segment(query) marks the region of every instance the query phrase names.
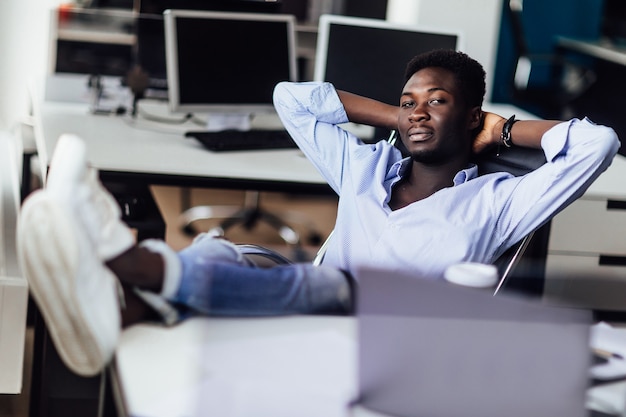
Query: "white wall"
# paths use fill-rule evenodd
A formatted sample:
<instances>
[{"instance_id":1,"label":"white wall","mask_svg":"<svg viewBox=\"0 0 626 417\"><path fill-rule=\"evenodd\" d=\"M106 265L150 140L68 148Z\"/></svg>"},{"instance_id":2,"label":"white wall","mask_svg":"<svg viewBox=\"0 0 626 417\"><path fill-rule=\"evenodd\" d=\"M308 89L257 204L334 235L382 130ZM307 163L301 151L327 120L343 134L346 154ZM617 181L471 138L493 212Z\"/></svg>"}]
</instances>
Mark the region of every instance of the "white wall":
<instances>
[{"instance_id":1,"label":"white wall","mask_svg":"<svg viewBox=\"0 0 626 417\"><path fill-rule=\"evenodd\" d=\"M62 0L0 0L0 130L13 129L16 125L29 112L27 87L30 82L42 80L46 73L49 19L51 9L62 2Z\"/></svg>"},{"instance_id":2,"label":"white wall","mask_svg":"<svg viewBox=\"0 0 626 417\"><path fill-rule=\"evenodd\" d=\"M487 101L491 98L492 85L495 68L497 46L500 24L502 0L388 0L387 11L387 20L397 23L423 25L427 27L438 27L462 32L465 40L462 50L482 64L486 71L487 93Z\"/></svg>"}]
</instances>

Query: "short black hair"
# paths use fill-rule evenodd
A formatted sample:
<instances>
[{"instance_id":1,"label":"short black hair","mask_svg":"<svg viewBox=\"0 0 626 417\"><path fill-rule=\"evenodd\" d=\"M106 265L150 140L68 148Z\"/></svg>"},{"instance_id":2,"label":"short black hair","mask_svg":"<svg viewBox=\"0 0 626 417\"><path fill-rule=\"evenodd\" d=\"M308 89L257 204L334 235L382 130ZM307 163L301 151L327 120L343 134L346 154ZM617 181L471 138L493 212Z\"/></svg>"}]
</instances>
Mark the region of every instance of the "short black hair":
<instances>
[{"instance_id":1,"label":"short black hair","mask_svg":"<svg viewBox=\"0 0 626 417\"><path fill-rule=\"evenodd\" d=\"M481 106L486 92L485 77L485 72L481 64L461 51L439 49L420 54L411 59L406 67L405 74L405 83L417 72L425 68L438 67L448 70L453 73L465 101L470 107Z\"/></svg>"}]
</instances>

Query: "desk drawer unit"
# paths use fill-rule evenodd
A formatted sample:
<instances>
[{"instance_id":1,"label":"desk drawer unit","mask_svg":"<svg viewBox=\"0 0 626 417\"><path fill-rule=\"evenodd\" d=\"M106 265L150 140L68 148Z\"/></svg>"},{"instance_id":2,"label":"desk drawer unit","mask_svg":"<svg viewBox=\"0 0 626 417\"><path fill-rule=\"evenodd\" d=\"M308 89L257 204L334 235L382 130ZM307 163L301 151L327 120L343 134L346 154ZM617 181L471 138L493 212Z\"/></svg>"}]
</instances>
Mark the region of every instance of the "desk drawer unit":
<instances>
[{"instance_id":1,"label":"desk drawer unit","mask_svg":"<svg viewBox=\"0 0 626 417\"><path fill-rule=\"evenodd\" d=\"M626 310L626 200L587 199L583 197L575 202L554 218L551 227L546 266L546 278L543 297L553 302L569 304L570 302L592 308L606 310Z\"/></svg>"},{"instance_id":2,"label":"desk drawer unit","mask_svg":"<svg viewBox=\"0 0 626 417\"><path fill-rule=\"evenodd\" d=\"M626 255L626 201L608 200L595 200L579 199L554 218L552 222L549 244L549 251L568 252L584 252Z\"/></svg>"}]
</instances>

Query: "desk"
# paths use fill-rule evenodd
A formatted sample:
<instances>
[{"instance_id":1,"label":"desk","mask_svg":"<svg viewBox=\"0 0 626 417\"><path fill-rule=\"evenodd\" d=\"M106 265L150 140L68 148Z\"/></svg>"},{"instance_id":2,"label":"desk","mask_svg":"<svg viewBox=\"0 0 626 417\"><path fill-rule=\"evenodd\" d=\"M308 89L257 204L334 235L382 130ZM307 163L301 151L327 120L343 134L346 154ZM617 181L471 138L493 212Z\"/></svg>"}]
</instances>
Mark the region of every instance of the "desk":
<instances>
[{"instance_id":1,"label":"desk","mask_svg":"<svg viewBox=\"0 0 626 417\"><path fill-rule=\"evenodd\" d=\"M41 156L42 147L46 156L42 163L48 165L47 156L51 154L60 135L64 133L75 133L86 141L89 161L101 172L103 179L113 178L121 180L146 182L151 184L231 188L251 188L281 191L312 192L330 192L323 178L298 150L282 150L231 152L216 153L207 151L196 140L183 138L182 131L161 126L161 131L157 130L157 125L123 116L90 115L87 105L70 103L44 102L36 119L40 123L38 149Z\"/></svg>"},{"instance_id":2,"label":"desk","mask_svg":"<svg viewBox=\"0 0 626 417\"><path fill-rule=\"evenodd\" d=\"M195 187L242 189L288 192L296 194L334 194L326 182L298 149L217 153L207 151L194 139L185 138L180 127L151 122L141 118L135 119L128 116L93 115L86 104L54 102L45 102L35 110L37 143L42 165L46 166L60 135L64 133L75 133L86 141L89 162L99 170L102 181L119 201L134 201L139 198L140 203L134 215L129 215L124 219L132 227L137 229L139 239L152 238L165 238L165 223L148 187L156 184Z\"/></svg>"},{"instance_id":3,"label":"desk","mask_svg":"<svg viewBox=\"0 0 626 417\"><path fill-rule=\"evenodd\" d=\"M284 416L313 417L383 417L385 415L357 406L350 409L348 405L358 394L357 369L357 319L353 317L307 316L289 316L270 318L193 318L170 329L148 324L139 324L125 330L122 334L114 362L108 369L117 393L119 416L174 417L200 415L217 415L221 417L280 417ZM601 412L592 416L605 416Z\"/></svg>"},{"instance_id":4,"label":"desk","mask_svg":"<svg viewBox=\"0 0 626 417\"><path fill-rule=\"evenodd\" d=\"M229 318L196 318L188 320L173 328L165 328L148 324L135 325L123 332L114 363L108 369L117 390L117 403L120 416L176 417L197 412L196 405L218 411L213 415L228 416L312 416L338 417L345 416L348 405L358 392L357 373L356 317L290 316L287 317L239 319ZM382 417L382 415L357 406L349 414L354 417ZM155 362L160 365L155 371Z\"/></svg>"}]
</instances>

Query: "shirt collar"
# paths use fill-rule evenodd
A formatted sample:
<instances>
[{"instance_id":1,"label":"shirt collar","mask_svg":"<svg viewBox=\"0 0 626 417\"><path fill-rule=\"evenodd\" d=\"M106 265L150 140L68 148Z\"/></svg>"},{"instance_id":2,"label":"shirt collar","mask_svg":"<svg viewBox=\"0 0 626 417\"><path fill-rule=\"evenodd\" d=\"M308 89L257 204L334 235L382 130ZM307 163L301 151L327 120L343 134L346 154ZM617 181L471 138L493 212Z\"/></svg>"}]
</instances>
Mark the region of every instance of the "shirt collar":
<instances>
[{"instance_id":1,"label":"shirt collar","mask_svg":"<svg viewBox=\"0 0 626 417\"><path fill-rule=\"evenodd\" d=\"M411 161L411 157L407 157L394 163L389 170L386 180L390 180L394 183L403 177L409 168ZM453 179L453 185L456 186L464 183L477 177L478 175L478 169L476 164L471 164L469 167L458 172Z\"/></svg>"},{"instance_id":2,"label":"shirt collar","mask_svg":"<svg viewBox=\"0 0 626 417\"><path fill-rule=\"evenodd\" d=\"M478 175L478 168L476 164L472 164L467 168L462 170L457 173L454 178L453 181L454 186L460 185L477 177Z\"/></svg>"},{"instance_id":3,"label":"shirt collar","mask_svg":"<svg viewBox=\"0 0 626 417\"><path fill-rule=\"evenodd\" d=\"M410 156L395 162L388 171L387 178L386 176L385 180L392 180L392 183L394 183L403 177L407 171L411 162Z\"/></svg>"}]
</instances>

